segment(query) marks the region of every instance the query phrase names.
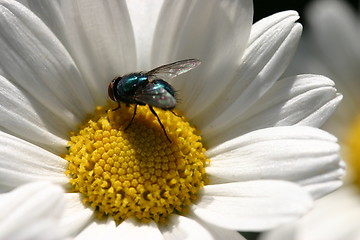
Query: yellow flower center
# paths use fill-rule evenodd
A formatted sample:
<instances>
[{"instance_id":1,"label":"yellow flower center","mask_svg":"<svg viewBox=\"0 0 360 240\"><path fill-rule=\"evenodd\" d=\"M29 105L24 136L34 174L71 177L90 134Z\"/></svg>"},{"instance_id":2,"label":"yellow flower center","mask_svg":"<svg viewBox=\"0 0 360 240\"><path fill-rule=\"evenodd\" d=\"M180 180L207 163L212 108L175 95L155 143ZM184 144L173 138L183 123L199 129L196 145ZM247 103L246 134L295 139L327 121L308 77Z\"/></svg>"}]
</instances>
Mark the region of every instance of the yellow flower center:
<instances>
[{"instance_id":1,"label":"yellow flower center","mask_svg":"<svg viewBox=\"0 0 360 240\"><path fill-rule=\"evenodd\" d=\"M184 117L176 116L169 111L155 110L164 126L167 133L172 142L168 141L156 118L150 111L147 106L138 106L136 116L129 128L125 130L133 114L133 106L127 107L123 106L115 111L111 111L117 106L110 104L104 107L97 107L94 114L90 117L80 126L78 131L70 133L69 151L64 157L69 163L66 173L70 178L73 191L82 193L84 203L89 205L95 209L99 218L102 219L107 216L112 216L118 224L127 218L134 217L144 222L152 220L159 222L165 222L167 216L173 212L184 213L189 205L197 199L197 191L207 183L205 167L209 160L205 156L205 149L202 144L198 131L189 124Z\"/></svg>"}]
</instances>

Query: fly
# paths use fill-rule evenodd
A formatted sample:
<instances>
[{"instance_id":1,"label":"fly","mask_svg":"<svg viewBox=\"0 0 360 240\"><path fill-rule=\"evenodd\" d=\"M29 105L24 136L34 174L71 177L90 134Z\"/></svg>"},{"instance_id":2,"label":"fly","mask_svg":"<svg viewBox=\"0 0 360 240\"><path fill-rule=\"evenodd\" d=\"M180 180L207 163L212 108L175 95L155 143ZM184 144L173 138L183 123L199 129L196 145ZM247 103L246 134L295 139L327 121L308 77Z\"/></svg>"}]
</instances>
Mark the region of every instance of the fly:
<instances>
[{"instance_id":1,"label":"fly","mask_svg":"<svg viewBox=\"0 0 360 240\"><path fill-rule=\"evenodd\" d=\"M156 117L167 139L171 144L171 141L168 136L165 129L158 116L152 107L157 107L166 110L171 110L175 108L176 104L175 91L171 85L164 80L164 79L168 80L187 72L199 66L201 62L195 59L187 59L160 66L147 72L131 73L123 76L114 78L110 83L108 87L108 94L111 100L118 102L118 106L115 110L119 108L121 101L127 105L131 104L135 104L133 116L125 130L130 126L136 114L137 105L148 105L150 110Z\"/></svg>"}]
</instances>

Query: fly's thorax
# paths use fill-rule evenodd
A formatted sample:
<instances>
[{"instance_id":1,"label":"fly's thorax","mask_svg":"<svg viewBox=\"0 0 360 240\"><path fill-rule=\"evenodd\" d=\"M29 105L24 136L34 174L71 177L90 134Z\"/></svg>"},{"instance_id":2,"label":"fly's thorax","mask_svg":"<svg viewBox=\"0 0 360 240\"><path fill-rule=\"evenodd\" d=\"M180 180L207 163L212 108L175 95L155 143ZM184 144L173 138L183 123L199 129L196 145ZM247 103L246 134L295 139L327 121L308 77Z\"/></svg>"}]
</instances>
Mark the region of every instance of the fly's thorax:
<instances>
[{"instance_id":1,"label":"fly's thorax","mask_svg":"<svg viewBox=\"0 0 360 240\"><path fill-rule=\"evenodd\" d=\"M137 89L142 85L146 84L148 82L148 78L142 73L133 73L117 78L116 78L110 83L109 88L109 96L112 100L131 104L136 103L133 99L132 97Z\"/></svg>"},{"instance_id":2,"label":"fly's thorax","mask_svg":"<svg viewBox=\"0 0 360 240\"><path fill-rule=\"evenodd\" d=\"M138 87L144 84L148 81L148 77L146 76L142 73L132 73L122 77L121 81L119 81L118 87L118 91L120 91L124 93L131 93L135 92Z\"/></svg>"}]
</instances>

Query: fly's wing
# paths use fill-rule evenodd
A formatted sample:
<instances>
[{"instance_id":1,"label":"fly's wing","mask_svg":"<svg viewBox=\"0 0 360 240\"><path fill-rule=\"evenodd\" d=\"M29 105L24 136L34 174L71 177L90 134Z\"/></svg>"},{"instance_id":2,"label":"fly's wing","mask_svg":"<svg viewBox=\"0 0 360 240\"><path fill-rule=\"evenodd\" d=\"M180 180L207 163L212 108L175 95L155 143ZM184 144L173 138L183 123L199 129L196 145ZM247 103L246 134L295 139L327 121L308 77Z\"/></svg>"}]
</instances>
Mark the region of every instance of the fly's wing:
<instances>
[{"instance_id":1,"label":"fly's wing","mask_svg":"<svg viewBox=\"0 0 360 240\"><path fill-rule=\"evenodd\" d=\"M164 88L159 85L158 85L151 82L146 85L137 89L133 97L136 101L141 103L146 104L163 109L172 109L176 106L176 101L175 97Z\"/></svg>"},{"instance_id":2,"label":"fly's wing","mask_svg":"<svg viewBox=\"0 0 360 240\"><path fill-rule=\"evenodd\" d=\"M150 80L158 78L159 79L170 79L187 72L195 68L200 65L200 61L196 59L185 59L187 60L183 60L161 66L154 69L146 73L147 76L149 76Z\"/></svg>"}]
</instances>

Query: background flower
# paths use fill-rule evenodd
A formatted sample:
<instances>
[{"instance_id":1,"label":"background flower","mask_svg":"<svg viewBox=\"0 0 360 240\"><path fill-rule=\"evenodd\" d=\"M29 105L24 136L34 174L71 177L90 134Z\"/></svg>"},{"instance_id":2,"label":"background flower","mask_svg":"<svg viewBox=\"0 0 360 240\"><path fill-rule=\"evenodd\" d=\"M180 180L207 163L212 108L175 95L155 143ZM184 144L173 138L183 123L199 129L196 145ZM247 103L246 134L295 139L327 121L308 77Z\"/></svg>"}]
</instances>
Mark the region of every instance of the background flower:
<instances>
[{"instance_id":1,"label":"background flower","mask_svg":"<svg viewBox=\"0 0 360 240\"><path fill-rule=\"evenodd\" d=\"M358 220L360 216L359 210L360 205L359 179L360 175L359 148L359 132L360 100L359 96L360 84L359 78L360 74L360 44L358 40L360 36L360 17L358 11L352 8L344 1L316 1L308 7L307 18L311 28L309 32L305 32L305 36L289 74L306 72L319 73L332 78L335 82L337 87L344 95L344 99L340 106L326 124L324 128L338 136L342 147L342 154L345 160L349 163L346 178L346 185L341 189L318 201L314 210L300 221L267 234L263 239L352 239L360 239L360 225Z\"/></svg>"}]
</instances>

